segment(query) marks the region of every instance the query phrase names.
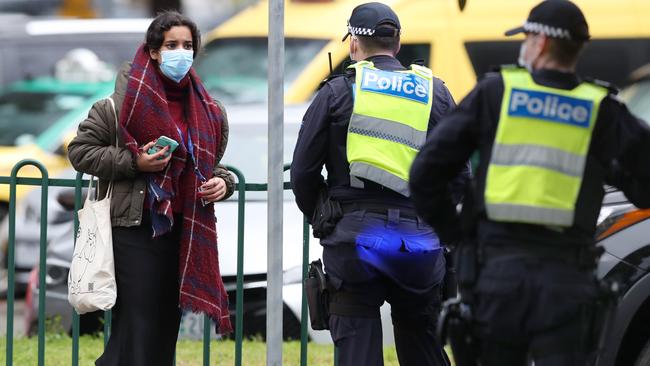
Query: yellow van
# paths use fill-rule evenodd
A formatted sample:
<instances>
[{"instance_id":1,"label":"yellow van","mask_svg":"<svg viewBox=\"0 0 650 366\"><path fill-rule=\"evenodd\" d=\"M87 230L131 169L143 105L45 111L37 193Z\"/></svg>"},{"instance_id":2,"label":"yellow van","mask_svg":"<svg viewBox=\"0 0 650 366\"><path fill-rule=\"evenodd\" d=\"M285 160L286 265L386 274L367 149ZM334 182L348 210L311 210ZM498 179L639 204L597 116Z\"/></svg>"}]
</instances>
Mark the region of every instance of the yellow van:
<instances>
[{"instance_id":1,"label":"yellow van","mask_svg":"<svg viewBox=\"0 0 650 366\"><path fill-rule=\"evenodd\" d=\"M508 38L503 35L504 31L524 22L530 10L540 0L469 0L461 12L458 0L384 0L399 15L402 26L402 47L398 57L405 65L422 58L438 77L444 80L456 99L462 98L475 84L477 76L489 70L490 66L516 62L521 38ZM367 1L353 0L286 0L285 5L285 98L287 105L308 102L320 83L329 73L328 53L332 53L332 62L335 71L339 73L348 57L348 43L340 40L346 32L346 22L354 6ZM206 35L204 56L196 62L196 67L211 92L227 104L265 102L267 89L267 60L268 2L264 0L241 12ZM629 72L650 61L650 27L646 26L650 15L650 0L576 0L589 21L592 39L578 68L579 73L622 85Z\"/></svg>"}]
</instances>

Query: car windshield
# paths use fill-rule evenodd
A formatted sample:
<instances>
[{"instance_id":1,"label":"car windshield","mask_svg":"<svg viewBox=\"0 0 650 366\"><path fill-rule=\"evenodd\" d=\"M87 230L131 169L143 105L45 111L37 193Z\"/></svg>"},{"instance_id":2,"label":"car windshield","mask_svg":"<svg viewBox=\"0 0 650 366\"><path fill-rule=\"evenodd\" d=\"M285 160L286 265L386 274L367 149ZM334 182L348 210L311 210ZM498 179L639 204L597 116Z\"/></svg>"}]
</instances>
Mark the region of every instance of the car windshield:
<instances>
[{"instance_id":1,"label":"car windshield","mask_svg":"<svg viewBox=\"0 0 650 366\"><path fill-rule=\"evenodd\" d=\"M267 143L268 125L259 123L251 124L233 124L229 125L229 139L225 154L222 159L222 163L236 168L240 170L244 176L247 183L267 183L267 166L268 150ZM299 129L299 124L284 124L284 148L283 163L291 163L294 147L296 142ZM247 192L247 199L266 199L266 192ZM291 197L290 191L285 191L285 198ZM288 181L288 171L285 175L285 181Z\"/></svg>"},{"instance_id":2,"label":"car windshield","mask_svg":"<svg viewBox=\"0 0 650 366\"><path fill-rule=\"evenodd\" d=\"M242 104L266 102L268 89L267 82L268 61L267 44L267 38L226 38L213 41L206 45L204 53L195 61L195 67L209 93L225 104ZM293 82L304 68L325 45L328 41L317 39L306 39L286 38L285 43L285 89Z\"/></svg>"},{"instance_id":3,"label":"car windshield","mask_svg":"<svg viewBox=\"0 0 650 366\"><path fill-rule=\"evenodd\" d=\"M79 94L15 91L10 91L0 95L0 146L14 146L34 141L35 138L68 112L77 108L84 102L87 97Z\"/></svg>"},{"instance_id":4,"label":"car windshield","mask_svg":"<svg viewBox=\"0 0 650 366\"><path fill-rule=\"evenodd\" d=\"M621 97L625 100L630 111L650 124L650 80L646 80L644 81L638 82L628 87L621 92Z\"/></svg>"}]
</instances>

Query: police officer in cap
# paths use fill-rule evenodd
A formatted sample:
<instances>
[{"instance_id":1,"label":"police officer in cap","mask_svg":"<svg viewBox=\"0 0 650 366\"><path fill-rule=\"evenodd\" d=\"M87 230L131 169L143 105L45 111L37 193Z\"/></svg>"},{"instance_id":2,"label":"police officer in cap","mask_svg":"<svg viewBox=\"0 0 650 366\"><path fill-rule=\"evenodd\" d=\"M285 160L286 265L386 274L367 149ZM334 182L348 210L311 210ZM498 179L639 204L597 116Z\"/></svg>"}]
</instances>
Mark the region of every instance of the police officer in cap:
<instances>
[{"instance_id":1,"label":"police officer in cap","mask_svg":"<svg viewBox=\"0 0 650 366\"><path fill-rule=\"evenodd\" d=\"M411 191L417 210L445 242L461 241L461 227L447 185L471 154L478 151L479 161L473 186L473 206L464 208L478 243L478 275L472 291L474 328L481 365L526 365L530 358L539 366L585 365L595 347L594 322L598 286L594 274L598 255L594 245L595 226L604 192L603 183L617 186L639 207L650 207L650 192L635 189L650 180L650 133L645 123L632 115L607 84L583 80L576 75L575 69L581 50L590 37L586 20L579 8L568 0L547 0L534 7L524 25L509 31L506 35L525 34L518 62L523 67L505 67L484 77L454 111L438 125L412 165ZM459 269L473 265L463 256Z\"/></svg>"},{"instance_id":2,"label":"police officer in cap","mask_svg":"<svg viewBox=\"0 0 650 366\"><path fill-rule=\"evenodd\" d=\"M435 337L435 324L439 308L445 265L441 244L435 232L418 217L409 199L408 174L413 159L438 121L456 105L442 81L433 76L430 69L416 64L406 68L395 57L400 48L400 23L396 14L386 5L374 2L360 5L353 10L344 41L349 37L351 59L357 62L345 69L345 74L333 77L325 81L305 114L294 153L291 171L291 182L298 206L320 234L325 268L334 292L331 298L329 324L332 338L338 348L340 365L383 365L380 307L385 301L390 302L398 357L401 365L446 365L446 357ZM325 212L339 212L341 217L331 217L333 231L322 233L318 223ZM454 192L461 192L466 173L454 185ZM320 175L324 164L327 171L327 181ZM324 193L326 203L319 202L319 192Z\"/></svg>"}]
</instances>

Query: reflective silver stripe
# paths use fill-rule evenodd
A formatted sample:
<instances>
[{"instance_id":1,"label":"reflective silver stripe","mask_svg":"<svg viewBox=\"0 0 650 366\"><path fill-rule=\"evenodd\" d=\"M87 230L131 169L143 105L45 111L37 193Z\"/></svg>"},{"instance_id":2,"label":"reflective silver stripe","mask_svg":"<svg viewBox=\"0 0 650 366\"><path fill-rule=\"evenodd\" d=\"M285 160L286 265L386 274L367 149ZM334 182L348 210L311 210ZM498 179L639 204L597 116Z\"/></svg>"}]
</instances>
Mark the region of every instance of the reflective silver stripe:
<instances>
[{"instance_id":1,"label":"reflective silver stripe","mask_svg":"<svg viewBox=\"0 0 650 366\"><path fill-rule=\"evenodd\" d=\"M585 157L550 147L535 145L515 145L495 144L492 151L491 163L499 165L522 165L535 166L549 169L560 172L564 174L581 178L584 171L585 161Z\"/></svg>"},{"instance_id":2,"label":"reflective silver stripe","mask_svg":"<svg viewBox=\"0 0 650 366\"><path fill-rule=\"evenodd\" d=\"M410 147L419 151L426 141L426 131L419 131L412 127L404 124L384 119L357 114L353 114L350 121L349 132L377 138L399 143Z\"/></svg>"},{"instance_id":3,"label":"reflective silver stripe","mask_svg":"<svg viewBox=\"0 0 650 366\"><path fill-rule=\"evenodd\" d=\"M555 209L511 204L502 204L486 203L487 215L489 219L497 221L519 222L523 222L535 224L562 226L567 227L573 225L574 219L574 210Z\"/></svg>"},{"instance_id":4,"label":"reflective silver stripe","mask_svg":"<svg viewBox=\"0 0 650 366\"><path fill-rule=\"evenodd\" d=\"M351 187L356 188L363 189L365 186L364 182L357 177L351 175L350 178L350 183Z\"/></svg>"},{"instance_id":5,"label":"reflective silver stripe","mask_svg":"<svg viewBox=\"0 0 650 366\"><path fill-rule=\"evenodd\" d=\"M410 197L410 192L408 182L388 172L368 164L361 162L352 162L350 165L351 182L353 177L358 177L367 179L391 189L407 197Z\"/></svg>"}]
</instances>

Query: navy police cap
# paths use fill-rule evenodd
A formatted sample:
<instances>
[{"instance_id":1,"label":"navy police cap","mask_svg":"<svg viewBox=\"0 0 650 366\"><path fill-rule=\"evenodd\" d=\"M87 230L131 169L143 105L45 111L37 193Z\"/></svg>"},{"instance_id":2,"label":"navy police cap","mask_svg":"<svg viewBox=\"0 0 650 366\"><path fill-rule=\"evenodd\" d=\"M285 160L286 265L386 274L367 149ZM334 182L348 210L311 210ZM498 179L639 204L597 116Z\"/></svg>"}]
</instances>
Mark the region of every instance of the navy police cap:
<instances>
[{"instance_id":1,"label":"navy police cap","mask_svg":"<svg viewBox=\"0 0 650 366\"><path fill-rule=\"evenodd\" d=\"M363 3L354 8L348 22L348 31L341 41L344 41L350 35L355 35L373 37L395 37L399 35L401 27L398 17L392 9L386 5L378 2Z\"/></svg>"},{"instance_id":2,"label":"navy police cap","mask_svg":"<svg viewBox=\"0 0 650 366\"><path fill-rule=\"evenodd\" d=\"M581 10L573 2L566 0L546 0L537 5L531 10L527 20L522 26L511 29L504 34L510 36L520 33L529 33L542 34L548 37L562 39L578 41L587 41L590 37L587 22Z\"/></svg>"}]
</instances>

